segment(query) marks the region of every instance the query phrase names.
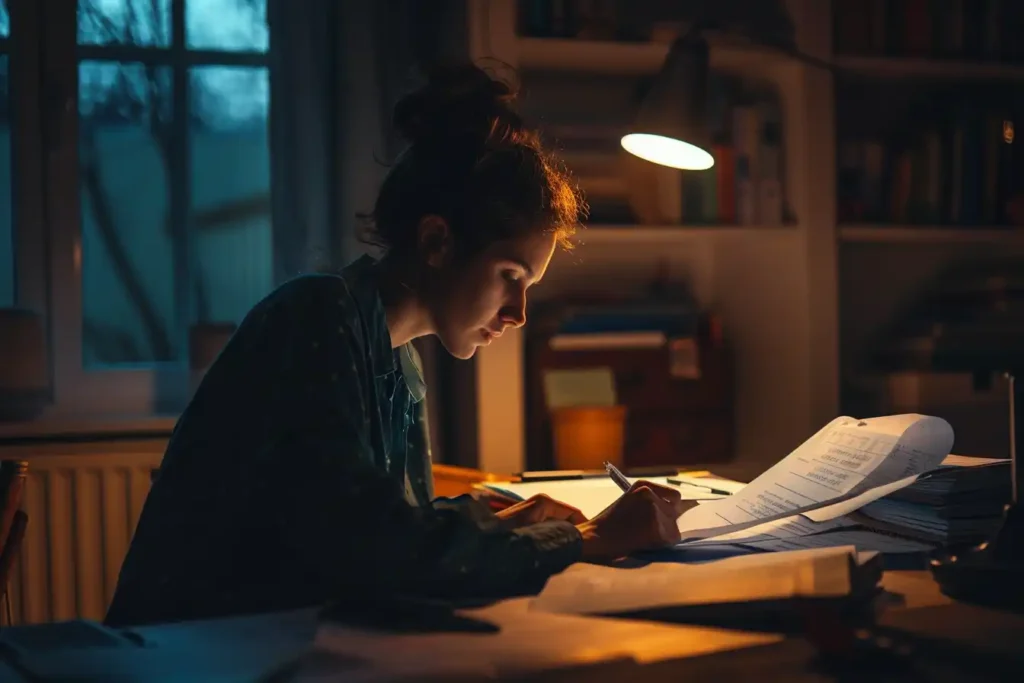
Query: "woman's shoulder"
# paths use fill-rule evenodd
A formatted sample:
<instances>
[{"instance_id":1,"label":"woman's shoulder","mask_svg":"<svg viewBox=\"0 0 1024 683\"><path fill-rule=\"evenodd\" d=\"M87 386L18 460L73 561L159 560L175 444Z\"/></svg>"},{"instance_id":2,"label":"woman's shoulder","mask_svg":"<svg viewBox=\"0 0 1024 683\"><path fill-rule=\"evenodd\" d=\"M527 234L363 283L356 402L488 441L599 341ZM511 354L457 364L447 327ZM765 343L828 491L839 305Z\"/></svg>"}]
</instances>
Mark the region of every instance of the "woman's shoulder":
<instances>
[{"instance_id":1,"label":"woman's shoulder","mask_svg":"<svg viewBox=\"0 0 1024 683\"><path fill-rule=\"evenodd\" d=\"M329 326L333 328L344 327L354 329L366 327L374 329L367 316L375 321L377 316L372 315L375 311L376 292L371 278L363 276L371 264L361 259L338 272L319 272L299 275L281 284L253 308L248 317L266 324L310 328Z\"/></svg>"},{"instance_id":2,"label":"woman's shoulder","mask_svg":"<svg viewBox=\"0 0 1024 683\"><path fill-rule=\"evenodd\" d=\"M322 297L326 296L344 300L337 303L343 303L352 299L352 294L348 283L343 275L339 273L312 273L300 275L288 280L273 290L266 300L270 303L287 302L306 299L310 297Z\"/></svg>"},{"instance_id":3,"label":"woman's shoulder","mask_svg":"<svg viewBox=\"0 0 1024 683\"><path fill-rule=\"evenodd\" d=\"M339 271L310 273L298 275L280 285L265 300L269 304L292 303L301 303L313 301L351 308L355 307L361 298L362 284L369 279L364 276L371 271L374 262L368 257L362 257Z\"/></svg>"}]
</instances>

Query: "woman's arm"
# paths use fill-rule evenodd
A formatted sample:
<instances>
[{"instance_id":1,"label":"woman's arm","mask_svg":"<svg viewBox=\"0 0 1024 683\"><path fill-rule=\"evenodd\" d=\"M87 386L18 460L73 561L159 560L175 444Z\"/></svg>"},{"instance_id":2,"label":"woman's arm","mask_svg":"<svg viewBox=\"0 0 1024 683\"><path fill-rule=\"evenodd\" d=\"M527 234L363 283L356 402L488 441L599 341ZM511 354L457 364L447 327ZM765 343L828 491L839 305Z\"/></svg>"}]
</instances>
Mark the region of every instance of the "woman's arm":
<instances>
[{"instance_id":1,"label":"woman's arm","mask_svg":"<svg viewBox=\"0 0 1024 683\"><path fill-rule=\"evenodd\" d=\"M273 306L265 321L267 335L277 335L282 348L288 348L282 361L282 401L290 428L279 447L291 455L277 489L286 491L277 522L280 536L289 540L290 556L301 563L313 582L339 591L373 589L458 597L506 595L535 589L547 578L581 557L581 534L569 522L547 522L511 531L482 504L472 501L438 501L432 506L411 506L405 499L402 479L391 476L375 466L372 428L378 418L369 398L373 380L367 359L362 323L342 280L335 278L303 278Z\"/></svg>"}]
</instances>

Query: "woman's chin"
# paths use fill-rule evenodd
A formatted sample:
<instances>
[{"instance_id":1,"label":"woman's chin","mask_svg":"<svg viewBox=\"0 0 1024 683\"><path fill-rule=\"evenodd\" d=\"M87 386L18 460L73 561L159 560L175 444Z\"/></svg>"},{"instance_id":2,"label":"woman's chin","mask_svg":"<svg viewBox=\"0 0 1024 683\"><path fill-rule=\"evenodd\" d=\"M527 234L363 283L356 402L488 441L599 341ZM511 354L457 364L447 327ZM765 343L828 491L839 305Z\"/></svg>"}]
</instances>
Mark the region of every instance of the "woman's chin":
<instances>
[{"instance_id":1,"label":"woman's chin","mask_svg":"<svg viewBox=\"0 0 1024 683\"><path fill-rule=\"evenodd\" d=\"M460 340L455 343L447 343L442 338L442 343L449 354L455 358L462 360L467 360L472 358L475 354L478 347L483 342L466 340Z\"/></svg>"}]
</instances>

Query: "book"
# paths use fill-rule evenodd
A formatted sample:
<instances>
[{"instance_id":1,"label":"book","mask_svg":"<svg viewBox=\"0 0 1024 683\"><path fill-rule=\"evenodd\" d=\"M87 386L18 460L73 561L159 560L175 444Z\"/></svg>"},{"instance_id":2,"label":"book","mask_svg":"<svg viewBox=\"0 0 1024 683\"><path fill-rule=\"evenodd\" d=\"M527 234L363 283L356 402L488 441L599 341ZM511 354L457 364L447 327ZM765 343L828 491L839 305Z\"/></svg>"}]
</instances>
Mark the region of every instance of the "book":
<instances>
[{"instance_id":1,"label":"book","mask_svg":"<svg viewBox=\"0 0 1024 683\"><path fill-rule=\"evenodd\" d=\"M831 605L842 610L867 607L879 593L883 567L879 553L860 553L853 546L838 547L734 557L704 564L655 563L639 567L626 567L578 564L551 578L542 591L531 603L531 610L569 614L615 616L693 621L724 626L735 620L749 628L756 623L774 631L786 617L799 617L802 607Z\"/></svg>"}]
</instances>

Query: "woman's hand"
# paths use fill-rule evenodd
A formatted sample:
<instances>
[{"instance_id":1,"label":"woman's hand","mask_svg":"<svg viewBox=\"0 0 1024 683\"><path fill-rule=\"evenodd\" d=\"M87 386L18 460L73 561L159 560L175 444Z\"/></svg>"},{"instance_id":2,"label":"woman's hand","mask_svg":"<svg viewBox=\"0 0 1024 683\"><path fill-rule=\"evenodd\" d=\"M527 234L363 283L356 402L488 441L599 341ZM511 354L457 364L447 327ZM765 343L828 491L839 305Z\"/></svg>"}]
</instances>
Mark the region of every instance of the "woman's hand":
<instances>
[{"instance_id":1,"label":"woman's hand","mask_svg":"<svg viewBox=\"0 0 1024 683\"><path fill-rule=\"evenodd\" d=\"M577 526L586 522L587 518L577 509L553 499L546 495L539 494L496 513L497 517L511 524L512 528L518 528L541 522L555 520L567 521Z\"/></svg>"},{"instance_id":2,"label":"woman's hand","mask_svg":"<svg viewBox=\"0 0 1024 683\"><path fill-rule=\"evenodd\" d=\"M678 517L694 503L681 500L680 492L672 488L641 481L636 483L614 503L590 521L577 525L583 538L583 560L610 560L617 559L638 551L662 548L672 546L681 539L677 524Z\"/></svg>"}]
</instances>

